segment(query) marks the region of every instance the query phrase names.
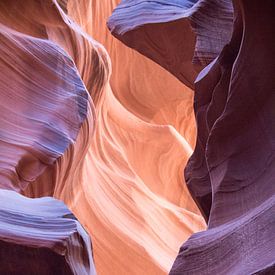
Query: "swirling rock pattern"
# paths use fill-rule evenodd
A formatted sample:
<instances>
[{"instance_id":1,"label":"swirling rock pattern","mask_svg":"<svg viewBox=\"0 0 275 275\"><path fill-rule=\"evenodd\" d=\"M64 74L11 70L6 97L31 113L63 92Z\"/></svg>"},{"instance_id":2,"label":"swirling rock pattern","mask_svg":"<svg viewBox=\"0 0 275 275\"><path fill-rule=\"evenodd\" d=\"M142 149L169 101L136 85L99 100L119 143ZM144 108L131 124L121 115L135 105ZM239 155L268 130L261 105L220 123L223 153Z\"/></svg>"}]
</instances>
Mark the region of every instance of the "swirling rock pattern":
<instances>
[{"instance_id":1,"label":"swirling rock pattern","mask_svg":"<svg viewBox=\"0 0 275 275\"><path fill-rule=\"evenodd\" d=\"M275 226L274 211L275 194L274 183L275 176L274 161L274 148L275 132L274 125L275 88L274 83L275 64L273 60L275 55L275 39L273 33L275 25L273 0L262 3L256 1L234 0L233 4L234 10L234 30L230 41L221 33L228 32L231 18L225 15L232 12L229 1L220 1L226 9L220 14L223 18L218 25L216 18L205 20L209 14L206 7L215 1L197 1L193 3L186 1L169 1L168 5L159 1L124 1L114 12L109 22L109 26L114 35L124 42L157 62L175 75L185 71L179 66L167 66L168 59L154 52L165 52L158 47L159 42L167 50L166 57L177 55L179 51L175 51L175 40L169 40L164 44L156 37L153 44L151 38L142 40L148 33L143 24L152 23L145 18L158 18L160 22L174 20L169 7L180 7L184 3L200 9L201 16L196 18L204 28L198 38L196 43L201 43L200 35L208 37L211 26L220 26L221 32L213 35L221 41L215 52L214 44L206 44L202 52L211 53L208 57L214 58L216 53L222 52L198 76L195 82L195 91L194 106L198 129L198 136L195 150L189 161L185 170L185 179L192 195L208 223L208 230L193 235L181 248L170 274L273 274L275 270L274 250L275 240L274 230ZM165 29L164 24L153 24L148 28ZM180 37L182 31L175 26L173 31ZM186 85L186 79L178 77ZM129 21L125 11L129 11ZM135 16L144 13L143 17ZM167 6L167 11L161 8ZM200 58L204 59L203 53Z\"/></svg>"},{"instance_id":2,"label":"swirling rock pattern","mask_svg":"<svg viewBox=\"0 0 275 275\"><path fill-rule=\"evenodd\" d=\"M194 142L195 130L192 111L192 92L154 63L124 46L112 37L107 28L102 26L117 3L106 1L97 2L91 1L67 1L66 6L63 0L63 8L83 29L106 47L112 62L112 74L110 78L110 85L106 85L101 97L95 106L97 115L97 125L94 139L85 159L84 177L75 196L70 196L66 202L72 206L73 211L92 236L97 271L102 274L142 274L146 271L150 274L164 274L169 271L182 241L186 239L192 232L204 229L205 224L183 182L182 170L191 153Z\"/></svg>"},{"instance_id":3,"label":"swirling rock pattern","mask_svg":"<svg viewBox=\"0 0 275 275\"><path fill-rule=\"evenodd\" d=\"M12 0L0 2L0 16L2 39L1 52L1 102L4 116L0 118L2 154L0 169L3 175L2 188L11 189L30 197L53 196L64 201L92 237L96 267L98 274L166 274L171 267L181 243L194 232L204 229L205 224L183 181L182 170L193 150L196 132L192 110L192 91L185 87L162 68L113 39L104 23L117 3L108 1L35 1L31 0L21 1ZM112 77L110 58L102 45L95 41L92 36L104 45L110 54L112 62ZM14 105L13 111L15 119L8 115ZM35 123L40 117L40 129ZM147 79L152 70L155 74ZM66 269L64 258L60 258ZM82 274L80 269L75 273Z\"/></svg>"},{"instance_id":4,"label":"swirling rock pattern","mask_svg":"<svg viewBox=\"0 0 275 275\"><path fill-rule=\"evenodd\" d=\"M92 237L96 266L98 274L167 274L171 268L171 274L274 274L274 127L274 57L275 53L273 4L271 0L265 2L238 0L158 1L122 0L107 23L114 36L146 57L128 48L112 37L105 24L118 1L72 0L0 1L0 105L2 112L0 118L0 186L4 190L0 190L0 271L5 274L22 273L95 274L89 237L64 204L52 198L31 199L23 196L34 197L52 196L65 202ZM195 88L194 107L198 130L197 139L192 106L193 92ZM205 224L198 208L208 223L208 230L187 237L193 233L205 229ZM188 191L182 173L189 157L185 175ZM187 239L177 257L174 263L180 245ZM42 264L47 266L42 272L39 268Z\"/></svg>"}]
</instances>

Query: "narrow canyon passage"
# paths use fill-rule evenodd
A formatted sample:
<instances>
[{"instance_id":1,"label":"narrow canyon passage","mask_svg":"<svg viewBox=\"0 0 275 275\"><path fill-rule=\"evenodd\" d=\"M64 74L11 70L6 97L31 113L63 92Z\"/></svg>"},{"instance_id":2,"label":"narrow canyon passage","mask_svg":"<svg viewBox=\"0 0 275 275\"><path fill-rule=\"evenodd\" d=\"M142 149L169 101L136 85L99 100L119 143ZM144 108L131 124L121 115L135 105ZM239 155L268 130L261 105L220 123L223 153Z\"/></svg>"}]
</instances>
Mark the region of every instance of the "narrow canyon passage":
<instances>
[{"instance_id":1,"label":"narrow canyon passage","mask_svg":"<svg viewBox=\"0 0 275 275\"><path fill-rule=\"evenodd\" d=\"M101 275L134 274L138 275L181 274L273 274L275 267L274 163L275 117L275 68L274 3L270 0L260 3L255 0L151 0L5 0L0 2L0 210L0 274L97 274Z\"/></svg>"}]
</instances>

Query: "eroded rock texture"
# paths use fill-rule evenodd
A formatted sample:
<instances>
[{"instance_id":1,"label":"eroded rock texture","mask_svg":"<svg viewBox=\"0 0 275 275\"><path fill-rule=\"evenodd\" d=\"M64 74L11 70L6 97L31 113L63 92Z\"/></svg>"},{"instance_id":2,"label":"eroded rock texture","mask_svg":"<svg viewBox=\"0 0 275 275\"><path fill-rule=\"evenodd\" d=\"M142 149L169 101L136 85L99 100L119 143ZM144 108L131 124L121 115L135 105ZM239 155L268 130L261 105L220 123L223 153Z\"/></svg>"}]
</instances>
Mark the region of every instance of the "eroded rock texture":
<instances>
[{"instance_id":1,"label":"eroded rock texture","mask_svg":"<svg viewBox=\"0 0 275 275\"><path fill-rule=\"evenodd\" d=\"M180 39L191 29L179 28L173 14L178 9L189 8L191 24L197 36L197 44L194 51L194 42L188 60L190 61L193 55L206 63L212 58L216 58L199 75L195 82L195 91L194 106L198 130L198 135L195 150L189 161L185 170L185 178L190 191L208 223L208 230L193 235L181 248L170 274L273 274L275 270L275 217L275 192L274 188L275 172L274 166L275 114L275 84L274 80L275 70L275 43L274 30L275 26L274 1L266 1L262 3L255 1L233 0L234 14L233 35L228 41L232 10L230 1L169 1L124 1L114 12L109 22L109 26L114 35L127 44L159 63L186 84L186 79L195 79L190 77L190 67L182 67L182 53L185 49L183 42L178 49ZM220 16L209 18L210 11L206 8L212 6L212 15L217 11ZM193 10L200 10L199 17L193 16ZM212 42L219 39L220 43L202 43L208 39ZM164 32L159 36L151 35L154 29L157 33ZM184 74L187 68L188 71L183 78L179 77L180 73ZM164 39L170 35L174 35L175 39ZM180 64L176 65L170 60L178 60ZM171 27L168 35L164 30ZM202 32L195 31L197 26ZM224 9L219 10L222 4ZM198 49L203 50L198 54Z\"/></svg>"},{"instance_id":2,"label":"eroded rock texture","mask_svg":"<svg viewBox=\"0 0 275 275\"><path fill-rule=\"evenodd\" d=\"M71 213L61 202L48 198L33 200L25 198L14 192L19 192L29 196L38 196L53 195L56 190L63 190L65 185L70 189L70 185L66 183L66 177L74 175L81 168L82 160L90 139L89 135L93 128L94 113L92 101L71 56L63 49L50 39L46 30L52 35L52 29L64 29L66 25L54 3L40 1L1 1L0 6L0 38L1 42L0 51L0 104L1 108L0 125L0 188L14 191L1 191L0 219L1 229L0 237L1 241L1 274L95 274L90 242L90 238L78 222L70 218ZM64 24L63 28L54 25L55 20Z\"/></svg>"},{"instance_id":3,"label":"eroded rock texture","mask_svg":"<svg viewBox=\"0 0 275 275\"><path fill-rule=\"evenodd\" d=\"M207 67L199 76L196 83L195 105L197 116L198 126L205 130L198 137L200 141L186 168L186 178L192 192L200 195L199 187L207 183L212 200L207 199L207 196L199 196L199 202L205 214L209 217L208 226L208 231L194 236L182 247L170 274L181 272L210 273L247 274L255 273L272 274L275 270L275 234L274 230L275 226L275 189L274 150L275 130L274 126L275 86L274 80L275 70L275 64L272 60L275 55L274 47L275 41L274 34L275 20L273 15L274 1L267 1L261 6L258 1L234 1L235 16L234 23L234 31L231 41L223 50L218 59ZM199 172L201 181L194 178L197 173L196 164L201 161L206 173ZM219 265L210 264L205 259L216 258ZM200 266L192 266L191 262L200 259ZM230 253L229 261L225 260ZM205 258L200 257L202 252Z\"/></svg>"},{"instance_id":4,"label":"eroded rock texture","mask_svg":"<svg viewBox=\"0 0 275 275\"><path fill-rule=\"evenodd\" d=\"M274 3L270 0L264 2L239 0L158 1L132 0L117 1L105 0L11 0L0 2L0 187L7 190L0 190L0 273L49 274L95 274L89 237L61 201L43 196L52 196L65 202L92 238L97 274L167 274L171 268L171 274L229 274L274 273L275 222L274 215L274 89ZM105 24L116 7L107 24L114 36L138 52L126 47L111 35ZM199 209L208 223L208 230L189 236L193 233L205 229L205 224ZM193 112L193 95L196 121L198 129L197 134ZM189 158L184 179L182 172ZM45 197L32 199L26 197Z\"/></svg>"},{"instance_id":5,"label":"eroded rock texture","mask_svg":"<svg viewBox=\"0 0 275 275\"><path fill-rule=\"evenodd\" d=\"M229 41L232 28L232 4L230 0L206 0L202 1L194 0L191 1L187 0L180 1L172 0L151 1L141 0L123 0L115 10L108 22L108 26L113 35L131 47L158 63L174 75L182 82L193 89L194 81L199 71L219 54L225 43Z\"/></svg>"},{"instance_id":6,"label":"eroded rock texture","mask_svg":"<svg viewBox=\"0 0 275 275\"><path fill-rule=\"evenodd\" d=\"M75 141L83 121L86 117L88 112L88 95L84 86L72 61L61 48L47 40L40 39L17 32L2 25L1 30L1 68L0 72L1 106L2 113L0 118L1 128L1 141L0 145L1 159L0 181L3 188L19 191L25 190L29 184L34 182L47 170L53 170L54 162L64 154L66 149ZM46 183L43 190L53 188Z\"/></svg>"},{"instance_id":7,"label":"eroded rock texture","mask_svg":"<svg viewBox=\"0 0 275 275\"><path fill-rule=\"evenodd\" d=\"M13 0L0 2L1 42L1 65L0 102L2 113L0 120L1 133L0 137L1 159L0 166L1 188L14 190L28 197L53 196L64 201L92 237L97 274L166 274L171 267L181 244L194 232L204 229L205 224L183 181L182 170L193 151L196 131L192 107L193 93L161 67L112 38L105 23L119 1L53 1ZM110 59L104 47L93 39L103 44L109 52L112 63L112 76ZM51 246L51 255L38 254L42 261L43 256L50 257L54 251ZM61 262L67 271L64 258L58 257ZM49 227L54 231L54 225L49 223ZM9 246L13 252L14 246ZM78 269L77 274L83 274Z\"/></svg>"},{"instance_id":8,"label":"eroded rock texture","mask_svg":"<svg viewBox=\"0 0 275 275\"><path fill-rule=\"evenodd\" d=\"M96 274L92 257L90 238L76 219L63 203L53 198L47 197L35 199L27 198L12 191L4 190L0 190L0 273L3 274L69 274Z\"/></svg>"}]
</instances>

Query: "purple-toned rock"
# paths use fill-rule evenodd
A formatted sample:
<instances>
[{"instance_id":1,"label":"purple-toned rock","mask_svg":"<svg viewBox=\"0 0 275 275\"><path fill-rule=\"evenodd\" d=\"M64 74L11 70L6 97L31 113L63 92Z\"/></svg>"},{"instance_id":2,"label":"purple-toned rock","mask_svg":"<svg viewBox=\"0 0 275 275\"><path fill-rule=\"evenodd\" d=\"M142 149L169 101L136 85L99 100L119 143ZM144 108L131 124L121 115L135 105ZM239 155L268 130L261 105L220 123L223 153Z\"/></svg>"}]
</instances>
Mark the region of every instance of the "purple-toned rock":
<instances>
[{"instance_id":1,"label":"purple-toned rock","mask_svg":"<svg viewBox=\"0 0 275 275\"><path fill-rule=\"evenodd\" d=\"M0 190L0 274L43 274L82 274L96 274L93 261L90 239L88 235L73 215L62 202L50 197L46 197L35 199L27 198L13 191L5 190Z\"/></svg>"},{"instance_id":2,"label":"purple-toned rock","mask_svg":"<svg viewBox=\"0 0 275 275\"><path fill-rule=\"evenodd\" d=\"M203 0L183 0L185 1L171 0L150 1L142 0L123 0L114 11L108 22L108 26L112 34L128 46L135 49L159 64L170 72L186 85L193 88L194 81L199 71L219 54L225 43L229 41L231 36L233 12L231 0L213 0L209 1Z\"/></svg>"},{"instance_id":3,"label":"purple-toned rock","mask_svg":"<svg viewBox=\"0 0 275 275\"><path fill-rule=\"evenodd\" d=\"M234 1L234 30L232 38L229 44L225 46L218 58L202 71L195 82L195 110L198 128L198 137L195 151L188 164L185 171L186 180L190 190L208 221L208 230L194 235L181 247L179 254L171 270L171 274L274 274L275 270L275 145L275 80L275 39L273 31L275 26L274 9L274 2L270 0L263 3L256 1Z\"/></svg>"},{"instance_id":4,"label":"purple-toned rock","mask_svg":"<svg viewBox=\"0 0 275 275\"><path fill-rule=\"evenodd\" d=\"M89 104L87 91L72 60L62 48L48 40L38 38L21 33L0 24L0 80L0 106L1 110L0 123L0 188L11 189L19 192L25 190L29 184L37 182L40 176L44 174L50 175L41 189L40 196L47 194L52 194L54 187L53 177L56 160L63 156L66 150L75 142L81 127L87 116Z\"/></svg>"}]
</instances>

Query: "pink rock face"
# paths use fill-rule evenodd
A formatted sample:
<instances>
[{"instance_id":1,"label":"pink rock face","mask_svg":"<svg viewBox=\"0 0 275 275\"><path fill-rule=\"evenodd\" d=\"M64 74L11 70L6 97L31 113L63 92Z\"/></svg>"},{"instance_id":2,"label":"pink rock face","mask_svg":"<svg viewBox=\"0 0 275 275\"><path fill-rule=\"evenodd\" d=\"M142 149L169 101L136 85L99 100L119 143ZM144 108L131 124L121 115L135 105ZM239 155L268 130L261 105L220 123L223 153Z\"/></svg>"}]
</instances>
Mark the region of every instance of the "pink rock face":
<instances>
[{"instance_id":1,"label":"pink rock face","mask_svg":"<svg viewBox=\"0 0 275 275\"><path fill-rule=\"evenodd\" d=\"M14 20L12 25L6 17L10 8L7 3L1 3L0 45L0 104L1 108L0 125L0 185L2 189L10 189L14 191L0 190L0 274L95 274L95 270L92 255L90 238L79 223L72 218L72 214L64 204L52 198L34 199L29 199L18 194L13 191L35 196L52 195L58 184L62 184L62 171L70 171L72 161L67 158L67 164L60 170L60 161L76 143L77 138L81 143L83 149L89 143L79 136L82 128L87 124L93 127L93 104L72 59L61 47L44 37L44 33L37 35L35 27L28 29L23 20L19 22ZM11 10L16 14L16 8ZM20 26L21 32L16 26Z\"/></svg>"},{"instance_id":2,"label":"pink rock face","mask_svg":"<svg viewBox=\"0 0 275 275\"><path fill-rule=\"evenodd\" d=\"M192 109L192 91L185 87L165 70L139 54L134 52L112 37L104 23L117 3L106 1L97 2L91 1L68 1L66 10L69 16L81 25L83 29L106 47L112 63L112 74L110 78L110 85L106 85L99 100L96 104L97 124L93 141L86 157L83 172L83 179L76 179L80 184L73 184L74 196L70 192L63 192L66 203L72 206L73 211L92 236L97 272L101 274L145 274L166 274L171 267L181 243L194 232L205 228L204 222L183 181L182 171L191 153L194 142L195 130Z\"/></svg>"}]
</instances>

